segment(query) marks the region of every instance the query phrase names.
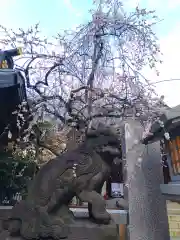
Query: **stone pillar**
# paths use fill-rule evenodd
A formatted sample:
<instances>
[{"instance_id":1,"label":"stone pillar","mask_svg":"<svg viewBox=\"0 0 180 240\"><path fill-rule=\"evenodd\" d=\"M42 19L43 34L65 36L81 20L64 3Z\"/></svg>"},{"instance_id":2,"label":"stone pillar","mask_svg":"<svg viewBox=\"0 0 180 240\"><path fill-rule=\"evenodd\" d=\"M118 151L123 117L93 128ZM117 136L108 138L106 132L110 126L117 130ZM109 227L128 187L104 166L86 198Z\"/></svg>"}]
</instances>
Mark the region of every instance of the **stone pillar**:
<instances>
[{"instance_id":1,"label":"stone pillar","mask_svg":"<svg viewBox=\"0 0 180 240\"><path fill-rule=\"evenodd\" d=\"M126 193L128 198L129 206L129 232L130 240L170 240L169 234L168 221L166 205L165 199L164 199L160 189L160 185L162 182L163 177L162 176L161 159L159 142L152 143L146 146L140 143L140 139L142 138L142 134L143 130L139 122L133 120L129 120L125 123L124 130L123 155L126 156L126 176L125 183L127 184Z\"/></svg>"}]
</instances>

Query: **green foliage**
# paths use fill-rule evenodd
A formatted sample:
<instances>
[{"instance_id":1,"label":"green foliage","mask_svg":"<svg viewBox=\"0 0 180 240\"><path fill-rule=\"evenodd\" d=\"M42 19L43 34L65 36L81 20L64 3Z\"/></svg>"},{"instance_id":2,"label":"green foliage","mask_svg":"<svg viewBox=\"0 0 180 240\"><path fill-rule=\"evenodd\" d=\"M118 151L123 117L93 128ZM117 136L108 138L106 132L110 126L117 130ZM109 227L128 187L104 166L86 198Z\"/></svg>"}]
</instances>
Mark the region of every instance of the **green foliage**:
<instances>
[{"instance_id":1,"label":"green foliage","mask_svg":"<svg viewBox=\"0 0 180 240\"><path fill-rule=\"evenodd\" d=\"M36 163L32 161L27 161L27 159L15 159L13 158L11 153L9 152L0 153L0 183L1 199L1 203L5 198L6 196L7 200L11 200L16 193L20 193L22 197L26 195L28 183L30 182L37 171L38 167Z\"/></svg>"}]
</instances>

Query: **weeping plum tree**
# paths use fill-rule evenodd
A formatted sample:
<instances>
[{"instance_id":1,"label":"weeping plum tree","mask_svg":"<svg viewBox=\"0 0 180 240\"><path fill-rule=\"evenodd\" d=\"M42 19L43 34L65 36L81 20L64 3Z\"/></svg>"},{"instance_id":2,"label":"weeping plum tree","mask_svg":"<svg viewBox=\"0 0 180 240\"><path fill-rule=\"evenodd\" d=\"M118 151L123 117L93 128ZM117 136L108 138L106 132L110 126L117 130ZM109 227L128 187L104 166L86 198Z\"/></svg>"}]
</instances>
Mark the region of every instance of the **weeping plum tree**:
<instances>
[{"instance_id":1,"label":"weeping plum tree","mask_svg":"<svg viewBox=\"0 0 180 240\"><path fill-rule=\"evenodd\" d=\"M26 29L19 28L18 32L0 25L3 35L0 40L2 48L15 47L23 47L23 55L15 59L15 67L21 70L25 77L28 100L34 120L31 122L26 130L26 136L20 135L18 139L18 144L32 149L47 148L56 154L44 141L44 134L38 127L40 122L50 116L58 121L61 128L71 139L67 145L74 146L70 141L76 141L76 131L72 126L80 126L83 128L103 121L109 124L120 124L127 118L132 118L137 119L146 126L148 122L157 117L166 106L163 101L163 98L158 98L151 84L146 77L140 74L144 67L148 65L158 73L156 67L157 63L161 62L161 54L157 38L153 30L154 27L159 20L154 11L149 11L138 7L132 12L126 12L120 0L101 0L101 2L95 1L93 7L90 12L91 18L88 23L79 26L74 30L66 30L57 34L56 38L50 39L44 38L42 33L38 24L25 30ZM18 115L22 114L17 110Z\"/></svg>"},{"instance_id":2,"label":"weeping plum tree","mask_svg":"<svg viewBox=\"0 0 180 240\"><path fill-rule=\"evenodd\" d=\"M136 7L133 12L125 12L121 1L117 0L110 1L106 0L100 2L94 1L93 8L90 12L91 16L91 20L87 23L79 26L74 30L66 30L57 34L57 36L51 40L44 38L38 24L26 30L21 28L16 32L1 25L4 35L0 41L4 48L19 46L23 47L23 56L16 58L16 67L22 70L26 79L27 90L32 112L41 119L46 115L51 115L58 120L62 128L70 123L74 124L85 122L87 126L92 120L102 118L106 121L121 121L129 117L137 118L143 123L157 116L165 106L162 99L158 98L149 81L140 73L144 66L149 65L150 68L154 68L157 73L156 64L161 62L161 54L156 35L153 31L154 26L159 21L154 11L150 11Z\"/></svg>"}]
</instances>

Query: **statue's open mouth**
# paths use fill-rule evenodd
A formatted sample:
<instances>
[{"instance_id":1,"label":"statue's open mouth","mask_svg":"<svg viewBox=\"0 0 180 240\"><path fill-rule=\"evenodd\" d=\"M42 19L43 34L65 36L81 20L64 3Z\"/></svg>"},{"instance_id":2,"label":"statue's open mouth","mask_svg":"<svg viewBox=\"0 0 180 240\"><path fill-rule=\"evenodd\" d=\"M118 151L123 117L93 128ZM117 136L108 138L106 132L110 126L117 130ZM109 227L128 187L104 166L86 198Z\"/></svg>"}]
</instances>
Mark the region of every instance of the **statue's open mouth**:
<instances>
[{"instance_id":1,"label":"statue's open mouth","mask_svg":"<svg viewBox=\"0 0 180 240\"><path fill-rule=\"evenodd\" d=\"M108 152L112 154L114 156L119 156L121 153L120 149L118 149L118 148L114 146L108 146L110 145L106 146L103 146L102 149L103 152Z\"/></svg>"},{"instance_id":2,"label":"statue's open mouth","mask_svg":"<svg viewBox=\"0 0 180 240\"><path fill-rule=\"evenodd\" d=\"M104 159L106 159L106 162L110 163L113 164L111 163L118 165L122 163L122 156L121 149L116 146L112 146L106 145L104 147L103 145L99 151L97 152L101 153L99 154L104 156Z\"/></svg>"}]
</instances>

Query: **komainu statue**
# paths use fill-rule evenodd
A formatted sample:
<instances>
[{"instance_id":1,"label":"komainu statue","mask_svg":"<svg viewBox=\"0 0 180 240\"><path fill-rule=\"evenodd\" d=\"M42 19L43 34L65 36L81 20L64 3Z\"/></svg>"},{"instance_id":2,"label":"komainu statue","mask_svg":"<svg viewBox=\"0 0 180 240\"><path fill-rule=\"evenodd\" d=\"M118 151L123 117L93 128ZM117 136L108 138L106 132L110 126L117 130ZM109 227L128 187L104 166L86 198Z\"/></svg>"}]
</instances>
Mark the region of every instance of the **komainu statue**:
<instances>
[{"instance_id":1,"label":"komainu statue","mask_svg":"<svg viewBox=\"0 0 180 240\"><path fill-rule=\"evenodd\" d=\"M87 134L83 142L75 149L65 152L60 156L53 159L43 166L37 174L28 190L28 195L26 199L21 201L14 206L12 210L11 215L8 219L4 221L3 226L8 231L11 236L20 236L25 239L38 239L49 238L58 239L68 237L68 224L64 217L71 212L69 211L68 206L73 197L76 196L83 202L88 202L89 206L88 205L90 219L100 224L108 224L110 221L110 216L106 210L105 202L100 193L103 185L106 180L110 175L112 163L115 158L120 157L120 143L118 134L114 133L109 127L101 127L96 130L90 130ZM63 209L68 209L67 212Z\"/></svg>"}]
</instances>

